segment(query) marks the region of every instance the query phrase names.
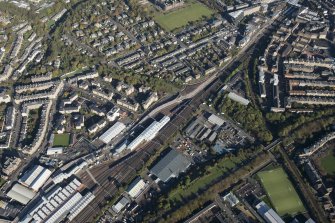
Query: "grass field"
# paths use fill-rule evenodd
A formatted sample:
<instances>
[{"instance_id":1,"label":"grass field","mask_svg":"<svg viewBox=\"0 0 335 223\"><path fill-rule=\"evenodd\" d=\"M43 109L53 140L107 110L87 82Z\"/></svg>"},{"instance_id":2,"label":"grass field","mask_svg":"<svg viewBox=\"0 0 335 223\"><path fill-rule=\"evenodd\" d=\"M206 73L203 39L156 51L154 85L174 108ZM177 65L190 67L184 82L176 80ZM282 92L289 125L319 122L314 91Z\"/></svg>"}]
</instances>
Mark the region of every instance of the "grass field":
<instances>
[{"instance_id":1,"label":"grass field","mask_svg":"<svg viewBox=\"0 0 335 223\"><path fill-rule=\"evenodd\" d=\"M0 178L0 187L2 187L6 182L7 181L2 178Z\"/></svg>"},{"instance_id":2,"label":"grass field","mask_svg":"<svg viewBox=\"0 0 335 223\"><path fill-rule=\"evenodd\" d=\"M278 213L279 215L283 216L287 214L292 216L299 212L304 212L305 209L298 195L289 179L287 175L282 168L276 168L276 169L265 171L258 173L258 177L259 177L262 184L267 193L272 205Z\"/></svg>"},{"instance_id":3,"label":"grass field","mask_svg":"<svg viewBox=\"0 0 335 223\"><path fill-rule=\"evenodd\" d=\"M193 180L189 185L186 185L186 188L179 188L172 191L171 192L168 196L170 200L175 201L179 201L193 194L197 193L199 189L204 188L212 182L220 177L228 171L228 169L231 169L235 167L237 163L241 163L242 159L238 157L231 157L233 158L228 158L224 159L216 165L206 168L206 173L205 175Z\"/></svg>"},{"instance_id":4,"label":"grass field","mask_svg":"<svg viewBox=\"0 0 335 223\"><path fill-rule=\"evenodd\" d=\"M320 159L320 164L322 169L326 174L333 175L335 174L335 157L333 153L333 151L331 152L326 156Z\"/></svg>"},{"instance_id":5,"label":"grass field","mask_svg":"<svg viewBox=\"0 0 335 223\"><path fill-rule=\"evenodd\" d=\"M54 147L61 146L65 147L69 145L70 143L70 134L55 134L54 136L53 145Z\"/></svg>"},{"instance_id":6,"label":"grass field","mask_svg":"<svg viewBox=\"0 0 335 223\"><path fill-rule=\"evenodd\" d=\"M192 22L203 19L201 18L204 17L210 17L213 13L213 11L204 5L198 2L192 2L183 7L167 13L157 13L154 17L154 19L160 26L169 31L172 31L178 28L182 27L186 25L190 22Z\"/></svg>"}]
</instances>

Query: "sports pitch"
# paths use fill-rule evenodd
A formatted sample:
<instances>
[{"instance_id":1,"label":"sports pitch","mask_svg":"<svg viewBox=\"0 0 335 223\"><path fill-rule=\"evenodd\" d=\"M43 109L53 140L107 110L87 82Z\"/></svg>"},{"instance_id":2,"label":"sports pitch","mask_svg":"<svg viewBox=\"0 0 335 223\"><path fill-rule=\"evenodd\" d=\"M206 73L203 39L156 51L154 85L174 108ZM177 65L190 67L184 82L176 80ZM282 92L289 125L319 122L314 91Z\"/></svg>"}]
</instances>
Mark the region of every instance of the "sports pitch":
<instances>
[{"instance_id":1,"label":"sports pitch","mask_svg":"<svg viewBox=\"0 0 335 223\"><path fill-rule=\"evenodd\" d=\"M334 166L335 161L335 157L333 153L333 151L326 156L321 158L320 161L321 167L322 169L326 174L333 175L335 174L335 164Z\"/></svg>"},{"instance_id":2,"label":"sports pitch","mask_svg":"<svg viewBox=\"0 0 335 223\"><path fill-rule=\"evenodd\" d=\"M171 31L184 26L188 24L189 22L193 22L202 19L202 17L210 17L214 12L204 5L198 2L192 2L187 5L173 11L166 13L159 13L154 16L154 19L160 26L169 31Z\"/></svg>"},{"instance_id":3,"label":"sports pitch","mask_svg":"<svg viewBox=\"0 0 335 223\"><path fill-rule=\"evenodd\" d=\"M54 136L53 143L53 147L62 146L66 147L67 146L70 144L70 135L68 134L55 134Z\"/></svg>"},{"instance_id":4,"label":"sports pitch","mask_svg":"<svg viewBox=\"0 0 335 223\"><path fill-rule=\"evenodd\" d=\"M258 173L258 176L264 188L265 189L273 207L277 211L280 216L283 216L287 214L293 216L299 212L304 212L305 209L298 195L289 179L287 175L282 168L276 168L276 169L265 171Z\"/></svg>"}]
</instances>

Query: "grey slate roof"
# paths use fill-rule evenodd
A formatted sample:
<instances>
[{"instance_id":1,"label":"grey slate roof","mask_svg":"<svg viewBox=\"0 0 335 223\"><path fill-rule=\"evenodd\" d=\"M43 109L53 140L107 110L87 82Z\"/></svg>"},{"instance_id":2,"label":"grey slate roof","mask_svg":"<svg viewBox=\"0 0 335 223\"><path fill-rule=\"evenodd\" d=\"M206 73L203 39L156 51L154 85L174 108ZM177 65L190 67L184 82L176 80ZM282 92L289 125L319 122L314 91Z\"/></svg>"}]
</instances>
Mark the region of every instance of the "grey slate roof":
<instances>
[{"instance_id":1,"label":"grey slate roof","mask_svg":"<svg viewBox=\"0 0 335 223\"><path fill-rule=\"evenodd\" d=\"M176 177L182 172L185 172L191 164L191 161L188 159L183 155L176 151L176 150L172 149L169 153L164 156L150 171L153 174L158 177L161 181L166 182L171 178Z\"/></svg>"}]
</instances>

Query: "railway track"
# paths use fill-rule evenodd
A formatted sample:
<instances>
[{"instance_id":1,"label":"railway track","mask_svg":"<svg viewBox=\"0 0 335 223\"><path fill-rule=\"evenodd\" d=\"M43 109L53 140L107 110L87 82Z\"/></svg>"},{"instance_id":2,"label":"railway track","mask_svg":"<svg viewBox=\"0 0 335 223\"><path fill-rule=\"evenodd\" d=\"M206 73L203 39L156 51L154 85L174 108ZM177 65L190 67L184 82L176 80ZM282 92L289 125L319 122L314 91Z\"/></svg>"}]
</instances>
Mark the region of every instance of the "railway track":
<instances>
[{"instance_id":1,"label":"railway track","mask_svg":"<svg viewBox=\"0 0 335 223\"><path fill-rule=\"evenodd\" d=\"M89 189L95 188L94 193L96 197L72 222L76 222L80 223L87 222L91 222L95 216L91 213L99 213L101 210L112 197L118 194L118 187L122 185L127 184L136 176L138 171L144 167L145 163L149 160L150 156L155 154L165 142L169 139L179 130L181 126L185 126L191 117L191 115L200 105L204 100L208 99L210 95L217 92L225 84L224 82L226 75L233 71L237 67L247 58L249 54L245 53L218 77L213 80L210 84L192 98L184 100L183 102L176 106L170 106L161 111L164 114L169 114L171 118L170 122L161 130L155 138L138 149L116 164L111 165L110 163L105 164L94 167L90 170L95 179L102 186L99 186L85 173L80 176ZM252 48L251 46L248 50L249 52Z\"/></svg>"}]
</instances>

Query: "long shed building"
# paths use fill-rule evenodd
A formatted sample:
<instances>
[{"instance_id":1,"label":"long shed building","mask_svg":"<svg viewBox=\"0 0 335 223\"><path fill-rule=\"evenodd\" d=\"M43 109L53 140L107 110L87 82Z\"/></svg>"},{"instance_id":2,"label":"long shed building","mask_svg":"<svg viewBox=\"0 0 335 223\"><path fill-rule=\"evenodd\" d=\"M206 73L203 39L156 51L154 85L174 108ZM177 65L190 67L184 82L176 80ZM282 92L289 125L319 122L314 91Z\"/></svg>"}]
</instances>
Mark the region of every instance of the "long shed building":
<instances>
[{"instance_id":1,"label":"long shed building","mask_svg":"<svg viewBox=\"0 0 335 223\"><path fill-rule=\"evenodd\" d=\"M39 165L36 165L31 169L26 172L25 173L20 179L19 182L25 186L26 186L34 190L34 191L38 191L48 179L50 176L52 172L48 169Z\"/></svg>"},{"instance_id":2,"label":"long shed building","mask_svg":"<svg viewBox=\"0 0 335 223\"><path fill-rule=\"evenodd\" d=\"M126 127L126 125L120 122L116 122L114 125L109 128L106 132L102 134L99 138L101 140L105 143L107 144L113 139L121 133Z\"/></svg>"}]
</instances>

